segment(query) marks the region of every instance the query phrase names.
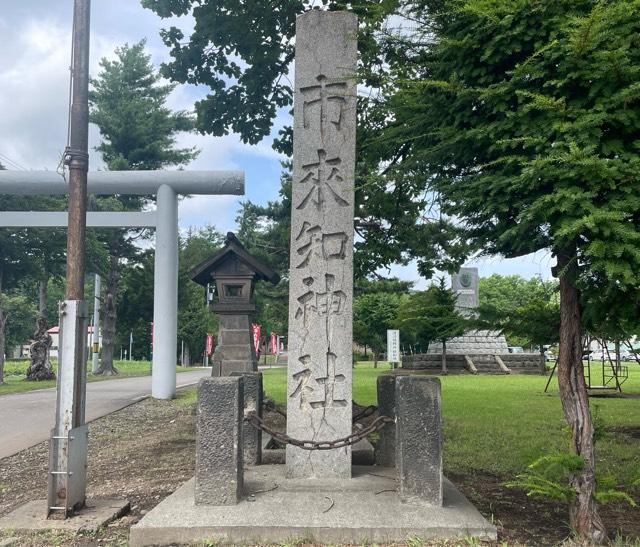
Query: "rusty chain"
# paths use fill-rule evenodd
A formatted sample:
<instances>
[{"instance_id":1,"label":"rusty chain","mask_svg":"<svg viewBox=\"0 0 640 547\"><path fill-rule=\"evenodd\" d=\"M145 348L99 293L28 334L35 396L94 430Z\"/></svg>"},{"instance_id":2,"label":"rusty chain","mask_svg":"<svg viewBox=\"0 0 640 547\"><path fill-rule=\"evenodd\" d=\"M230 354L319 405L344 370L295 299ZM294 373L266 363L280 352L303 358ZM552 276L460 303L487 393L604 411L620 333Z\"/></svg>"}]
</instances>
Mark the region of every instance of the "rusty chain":
<instances>
[{"instance_id":1,"label":"rusty chain","mask_svg":"<svg viewBox=\"0 0 640 547\"><path fill-rule=\"evenodd\" d=\"M368 417L374 414L378 409L378 407L374 405L371 405L366 407L354 416L353 417L352 422L355 423L360 420L364 418Z\"/></svg>"},{"instance_id":2,"label":"rusty chain","mask_svg":"<svg viewBox=\"0 0 640 547\"><path fill-rule=\"evenodd\" d=\"M355 423L362 419L363 419L372 415L377 411L378 407L374 405L371 405L366 407L354 416L353 417L352 422ZM269 400L263 402L263 409L277 413L287 419L287 414L283 411L278 408L273 401Z\"/></svg>"},{"instance_id":3,"label":"rusty chain","mask_svg":"<svg viewBox=\"0 0 640 547\"><path fill-rule=\"evenodd\" d=\"M262 431L270 435L275 439L285 444L289 444L305 450L328 450L340 448L352 445L364 439L369 435L380 430L388 424L396 421L392 418L387 416L381 416L372 422L369 426L362 428L348 436L330 441L301 440L293 438L281 432L274 430L267 426L263 420L256 414L252 412L243 419L253 427Z\"/></svg>"},{"instance_id":4,"label":"rusty chain","mask_svg":"<svg viewBox=\"0 0 640 547\"><path fill-rule=\"evenodd\" d=\"M284 417L285 418L287 418L287 414L283 411L278 408L272 400L264 400L263 403L263 407L265 410L274 412Z\"/></svg>"}]
</instances>

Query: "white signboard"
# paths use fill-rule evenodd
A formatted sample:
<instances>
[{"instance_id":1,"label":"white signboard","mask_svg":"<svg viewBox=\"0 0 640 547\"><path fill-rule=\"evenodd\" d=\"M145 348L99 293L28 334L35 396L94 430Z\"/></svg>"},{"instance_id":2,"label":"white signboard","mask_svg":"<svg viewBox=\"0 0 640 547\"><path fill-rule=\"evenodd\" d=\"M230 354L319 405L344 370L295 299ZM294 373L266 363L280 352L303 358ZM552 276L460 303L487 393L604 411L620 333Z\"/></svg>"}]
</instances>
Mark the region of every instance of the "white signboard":
<instances>
[{"instance_id":1,"label":"white signboard","mask_svg":"<svg viewBox=\"0 0 640 547\"><path fill-rule=\"evenodd\" d=\"M400 356L400 341L399 330L387 330L387 361L391 363L398 363L401 361Z\"/></svg>"}]
</instances>

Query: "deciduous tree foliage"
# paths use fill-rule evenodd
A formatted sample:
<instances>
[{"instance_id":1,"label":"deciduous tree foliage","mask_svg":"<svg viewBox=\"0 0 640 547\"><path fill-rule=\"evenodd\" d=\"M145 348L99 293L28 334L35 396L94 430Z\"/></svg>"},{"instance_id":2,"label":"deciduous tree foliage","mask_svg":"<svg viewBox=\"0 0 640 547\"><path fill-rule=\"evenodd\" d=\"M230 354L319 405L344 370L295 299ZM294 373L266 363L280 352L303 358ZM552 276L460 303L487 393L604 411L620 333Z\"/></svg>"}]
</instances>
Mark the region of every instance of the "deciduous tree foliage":
<instances>
[{"instance_id":1,"label":"deciduous tree foliage","mask_svg":"<svg viewBox=\"0 0 640 547\"><path fill-rule=\"evenodd\" d=\"M6 229L0 229L0 384L4 383L4 371L5 355L7 344L7 329L13 308L8 289L15 287L16 282L21 278L27 268L27 260L22 260L25 253L25 235L23 231L17 231ZM11 210L24 203L24 198L0 195L0 210ZM4 165L0 164L0 169L4 169Z\"/></svg>"},{"instance_id":2,"label":"deciduous tree foliage","mask_svg":"<svg viewBox=\"0 0 640 547\"><path fill-rule=\"evenodd\" d=\"M179 340L184 342L189 354L193 359L201 361L205 347L205 341L208 333L217 335L218 325L217 317L209 311L206 300L203 287L190 280L189 273L192 268L209 258L223 246L223 235L210 226L197 230L188 230L187 234L180 239L179 303L178 324L178 334Z\"/></svg>"},{"instance_id":3,"label":"deciduous tree foliage","mask_svg":"<svg viewBox=\"0 0 640 547\"><path fill-rule=\"evenodd\" d=\"M545 346L558 343L560 314L557 283L535 277L527 280L518 275L504 276L496 274L479 280L479 302L477 323L480 328L502 331L506 336L510 346L538 346L542 355Z\"/></svg>"},{"instance_id":4,"label":"deciduous tree foliage","mask_svg":"<svg viewBox=\"0 0 640 547\"><path fill-rule=\"evenodd\" d=\"M397 59L406 57L407 50L395 43L381 43L380 38L390 32L388 18L404 10L405 0L375 0L364 2L351 2L328 0L287 0L275 3L267 0L143 0L143 4L162 17L192 15L195 22L194 32L187 36L182 29L173 26L160 32L174 60L162 66L163 75L175 82L206 85L209 89L208 96L196 103L197 129L205 134L224 135L235 131L244 142L254 144L271 134L276 115L285 115L293 103L292 82L289 76L294 57L295 16L311 9L350 10L359 16L358 44L360 77L367 89L386 87L390 71L408 79L415 71L408 63L399 64ZM433 275L435 262L445 269L453 269L463 261L465 246L458 228L435 207L430 205L431 196L425 192L424 182L411 177L397 177L392 182L378 174L379 145L371 139L388 120L386 107L380 105L377 94L363 92L358 100L359 115L356 178L356 216L355 273L359 278L396 263L406 264L415 259L422 274ZM273 143L275 148L289 156L292 152L292 132L288 121ZM399 160L406 151L402 149L394 152L390 165ZM283 191L291 190L283 177Z\"/></svg>"},{"instance_id":5,"label":"deciduous tree foliage","mask_svg":"<svg viewBox=\"0 0 640 547\"><path fill-rule=\"evenodd\" d=\"M282 175L280 200L269 202L265 207L245 201L236 220L239 227L237 235L247 251L279 273L281 280L276 286L266 282L261 282L256 285L255 293L257 309L256 322L262 326L263 337L272 333L286 336L288 332L288 316L289 284L288 279L290 236L291 182L286 165Z\"/></svg>"}]
</instances>

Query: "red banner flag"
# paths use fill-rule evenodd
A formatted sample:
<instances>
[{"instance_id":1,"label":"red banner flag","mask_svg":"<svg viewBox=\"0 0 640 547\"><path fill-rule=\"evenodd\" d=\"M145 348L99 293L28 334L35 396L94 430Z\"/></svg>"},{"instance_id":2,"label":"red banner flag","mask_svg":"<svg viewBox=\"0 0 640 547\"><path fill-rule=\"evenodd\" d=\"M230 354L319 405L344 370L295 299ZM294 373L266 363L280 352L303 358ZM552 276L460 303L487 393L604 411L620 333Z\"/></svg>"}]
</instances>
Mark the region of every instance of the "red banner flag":
<instances>
[{"instance_id":1,"label":"red banner flag","mask_svg":"<svg viewBox=\"0 0 640 547\"><path fill-rule=\"evenodd\" d=\"M272 355L276 355L277 353L277 335L271 331L270 335L269 350Z\"/></svg>"},{"instance_id":2,"label":"red banner flag","mask_svg":"<svg viewBox=\"0 0 640 547\"><path fill-rule=\"evenodd\" d=\"M260 347L261 329L261 325L256 324L252 324L252 330L254 346L256 354L259 354Z\"/></svg>"},{"instance_id":3,"label":"red banner flag","mask_svg":"<svg viewBox=\"0 0 640 547\"><path fill-rule=\"evenodd\" d=\"M208 333L206 339L206 352L208 356L211 356L213 353L214 342L214 338L212 334Z\"/></svg>"}]
</instances>

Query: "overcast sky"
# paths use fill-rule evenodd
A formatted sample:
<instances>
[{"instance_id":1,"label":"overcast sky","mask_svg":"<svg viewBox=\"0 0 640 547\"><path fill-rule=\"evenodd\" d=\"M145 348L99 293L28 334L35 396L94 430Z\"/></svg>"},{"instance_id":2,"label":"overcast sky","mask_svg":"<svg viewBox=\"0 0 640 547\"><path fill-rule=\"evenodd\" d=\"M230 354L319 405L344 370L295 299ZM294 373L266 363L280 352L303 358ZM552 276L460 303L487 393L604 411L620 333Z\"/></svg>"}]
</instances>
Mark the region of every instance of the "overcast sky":
<instances>
[{"instance_id":1,"label":"overcast sky","mask_svg":"<svg viewBox=\"0 0 640 547\"><path fill-rule=\"evenodd\" d=\"M66 142L68 106L69 64L73 0L0 0L0 162L10 169L55 170ZM271 148L270 138L256 146L244 145L236 135L218 137L184 134L178 138L178 146L198 146L202 153L188 168L193 169L243 169L246 174L246 198L261 204L277 198L280 172L280 158ZM97 76L99 60L103 57L114 57L114 49L126 42L131 44L145 38L154 64L169 60L168 50L159 38L159 29L172 25L170 21L162 20L152 12L141 7L138 0L92 0L90 75ZM241 199L230 196L196 196L180 203L180 227L212 225L222 231L234 230L234 221ZM479 267L481 277L493 273L549 277L549 268L552 261L547 252L514 260L484 259L472 264ZM207 94L207 89L193 86L178 86L170 98L170 106L175 109L192 110L194 101ZM419 279L414 266L405 268L393 268L392 273L418 282L419 287L426 283ZM99 156L91 149L90 170L103 168ZM100 143L96 127L90 127L90 148ZM287 119L283 114L274 128L274 134ZM189 28L190 20L177 20L178 26Z\"/></svg>"}]
</instances>

